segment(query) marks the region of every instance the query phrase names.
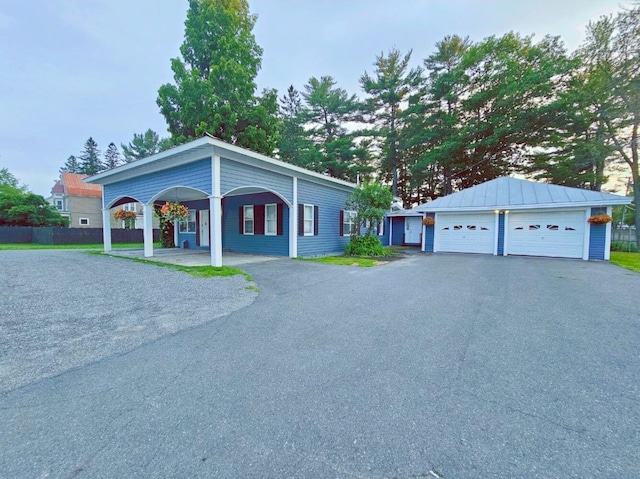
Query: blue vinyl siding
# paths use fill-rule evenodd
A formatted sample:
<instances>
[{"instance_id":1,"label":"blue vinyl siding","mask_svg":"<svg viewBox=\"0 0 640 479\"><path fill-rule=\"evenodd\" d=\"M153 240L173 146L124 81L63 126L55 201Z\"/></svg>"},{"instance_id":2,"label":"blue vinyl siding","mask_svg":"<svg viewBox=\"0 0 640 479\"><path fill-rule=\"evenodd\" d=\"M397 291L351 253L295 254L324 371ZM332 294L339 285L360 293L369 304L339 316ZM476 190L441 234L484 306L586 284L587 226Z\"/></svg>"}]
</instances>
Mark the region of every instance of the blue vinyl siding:
<instances>
[{"instance_id":1,"label":"blue vinyl siding","mask_svg":"<svg viewBox=\"0 0 640 479\"><path fill-rule=\"evenodd\" d=\"M236 188L252 186L259 186L276 192L286 199L289 203L293 203L293 178L263 169L247 165L223 158L221 158L221 192L223 195Z\"/></svg>"},{"instance_id":2,"label":"blue vinyl siding","mask_svg":"<svg viewBox=\"0 0 640 479\"><path fill-rule=\"evenodd\" d=\"M435 230L435 226L425 226L426 233L425 240L425 252L433 252L434 246ZM427 217L435 218L435 213L427 213Z\"/></svg>"},{"instance_id":3,"label":"blue vinyl siding","mask_svg":"<svg viewBox=\"0 0 640 479\"><path fill-rule=\"evenodd\" d=\"M232 196L224 198L223 203L223 249L233 252L277 256L289 256L289 209L282 199L271 193L259 193L251 195ZM239 211L240 206L249 205L260 205L278 203L283 204L282 225L282 235L246 235L240 234Z\"/></svg>"},{"instance_id":4,"label":"blue vinyl siding","mask_svg":"<svg viewBox=\"0 0 640 479\"><path fill-rule=\"evenodd\" d=\"M504 246L505 224L505 213L501 211L499 215L498 222L498 238L497 255L504 255Z\"/></svg>"},{"instance_id":5,"label":"blue vinyl siding","mask_svg":"<svg viewBox=\"0 0 640 479\"><path fill-rule=\"evenodd\" d=\"M178 244L175 246L182 248L183 244L183 241L187 240L189 249L201 248L198 244L197 236L199 232L197 227L199 218L198 218L200 210L210 210L210 203L208 199L201 199L203 200L188 201L180 202L184 205L191 211L196 210L196 232L192 233L178 233ZM208 249L208 247L204 247L204 249Z\"/></svg>"},{"instance_id":6,"label":"blue vinyl siding","mask_svg":"<svg viewBox=\"0 0 640 479\"><path fill-rule=\"evenodd\" d=\"M103 192L106 205L121 197L132 197L143 203L147 203L156 195L169 188L179 186L188 187L200 190L209 195L212 193L211 176L211 161L209 157L198 161L177 167L143 175L104 186Z\"/></svg>"},{"instance_id":7,"label":"blue vinyl siding","mask_svg":"<svg viewBox=\"0 0 640 479\"><path fill-rule=\"evenodd\" d=\"M589 260L605 260L606 233L607 225L587 225L590 229L589 250ZM591 208L591 215L606 214L606 208Z\"/></svg>"},{"instance_id":8,"label":"blue vinyl siding","mask_svg":"<svg viewBox=\"0 0 640 479\"><path fill-rule=\"evenodd\" d=\"M336 188L329 187L303 180L298 180L298 204L307 204L318 206L319 221L318 236L298 236L298 255L303 257L343 252L350 239L349 236L340 236L340 211L345 209L345 205L349 192Z\"/></svg>"},{"instance_id":9,"label":"blue vinyl siding","mask_svg":"<svg viewBox=\"0 0 640 479\"><path fill-rule=\"evenodd\" d=\"M404 221L404 217L392 217L392 245L399 246L403 245L404 239L404 229L405 225Z\"/></svg>"}]
</instances>

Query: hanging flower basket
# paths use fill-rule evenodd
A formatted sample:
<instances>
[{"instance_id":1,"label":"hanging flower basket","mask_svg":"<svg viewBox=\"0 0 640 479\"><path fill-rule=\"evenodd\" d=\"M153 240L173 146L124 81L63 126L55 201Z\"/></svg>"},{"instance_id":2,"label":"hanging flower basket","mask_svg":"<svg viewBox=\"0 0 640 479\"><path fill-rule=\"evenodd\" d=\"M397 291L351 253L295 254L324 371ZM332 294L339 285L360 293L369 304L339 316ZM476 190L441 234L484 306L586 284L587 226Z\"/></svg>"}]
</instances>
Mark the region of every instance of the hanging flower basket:
<instances>
[{"instance_id":1,"label":"hanging flower basket","mask_svg":"<svg viewBox=\"0 0 640 479\"><path fill-rule=\"evenodd\" d=\"M181 220L189 215L188 208L185 206L177 202L166 202L160 210L160 214L167 220L172 221L177 220Z\"/></svg>"},{"instance_id":2,"label":"hanging flower basket","mask_svg":"<svg viewBox=\"0 0 640 479\"><path fill-rule=\"evenodd\" d=\"M114 213L115 218L119 220L125 221L135 219L137 214L133 211L119 210Z\"/></svg>"},{"instance_id":3,"label":"hanging flower basket","mask_svg":"<svg viewBox=\"0 0 640 479\"><path fill-rule=\"evenodd\" d=\"M606 214L600 214L598 215L594 215L590 217L589 216L588 223L589 223L593 225L603 225L608 223L612 221L612 217Z\"/></svg>"},{"instance_id":4,"label":"hanging flower basket","mask_svg":"<svg viewBox=\"0 0 640 479\"><path fill-rule=\"evenodd\" d=\"M426 217L422 220L422 224L425 226L431 226L435 225L435 219L431 217Z\"/></svg>"}]
</instances>

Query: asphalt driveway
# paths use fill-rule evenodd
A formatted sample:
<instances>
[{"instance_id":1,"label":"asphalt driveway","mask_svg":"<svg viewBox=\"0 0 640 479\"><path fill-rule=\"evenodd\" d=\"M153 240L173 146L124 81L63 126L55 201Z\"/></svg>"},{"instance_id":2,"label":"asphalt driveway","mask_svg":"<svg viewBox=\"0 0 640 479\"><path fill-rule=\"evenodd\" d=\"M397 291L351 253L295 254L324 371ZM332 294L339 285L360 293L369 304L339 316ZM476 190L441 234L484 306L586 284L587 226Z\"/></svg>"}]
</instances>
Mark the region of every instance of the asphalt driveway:
<instances>
[{"instance_id":1,"label":"asphalt driveway","mask_svg":"<svg viewBox=\"0 0 640 479\"><path fill-rule=\"evenodd\" d=\"M374 268L337 267L287 259L246 266L261 290L254 302L232 312L50 378L40 379L0 395L0 477L225 477L494 478L635 478L640 470L640 276L606 263L465 255L419 255ZM135 313L141 318L151 318L159 312L146 304ZM193 298L172 313L177 319L189 314ZM140 265L149 278L159 273L156 266ZM106 258L87 256L98 271ZM200 302L214 308L217 301L200 294ZM61 281L71 281L73 274L57 269ZM182 273L168 272L171 283L185 278ZM121 260L123 277L131 264ZM10 273L16 281L20 276L17 268ZM0 367L11 367L2 355Z\"/></svg>"}]
</instances>

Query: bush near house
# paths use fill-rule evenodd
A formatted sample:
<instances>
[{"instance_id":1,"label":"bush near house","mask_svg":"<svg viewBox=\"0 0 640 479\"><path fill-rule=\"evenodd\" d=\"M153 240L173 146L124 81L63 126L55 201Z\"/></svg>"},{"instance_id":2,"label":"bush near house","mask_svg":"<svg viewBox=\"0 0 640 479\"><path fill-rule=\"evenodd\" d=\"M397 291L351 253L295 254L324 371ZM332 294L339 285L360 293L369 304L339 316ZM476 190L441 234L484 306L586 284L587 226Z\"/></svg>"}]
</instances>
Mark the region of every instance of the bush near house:
<instances>
[{"instance_id":1,"label":"bush near house","mask_svg":"<svg viewBox=\"0 0 640 479\"><path fill-rule=\"evenodd\" d=\"M388 255L388 252L382 244L377 236L376 236L368 232L363 236L352 236L349 244L345 248L345 254L353 256L370 256L379 257Z\"/></svg>"}]
</instances>

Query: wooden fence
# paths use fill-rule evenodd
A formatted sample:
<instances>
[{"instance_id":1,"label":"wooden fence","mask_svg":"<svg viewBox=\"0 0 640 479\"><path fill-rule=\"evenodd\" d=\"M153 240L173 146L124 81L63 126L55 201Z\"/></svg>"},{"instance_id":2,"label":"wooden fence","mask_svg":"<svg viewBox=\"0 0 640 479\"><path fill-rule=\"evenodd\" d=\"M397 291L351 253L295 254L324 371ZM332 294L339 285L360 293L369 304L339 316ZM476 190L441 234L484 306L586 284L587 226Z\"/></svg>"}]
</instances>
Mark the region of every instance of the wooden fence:
<instances>
[{"instance_id":1,"label":"wooden fence","mask_svg":"<svg viewBox=\"0 0 640 479\"><path fill-rule=\"evenodd\" d=\"M100 244L103 240L103 232L102 228L73 228L51 227L0 227L0 244L29 243L51 245L92 244ZM143 243L143 230L139 229L111 229L111 235L112 243ZM154 229L153 233L154 241L159 241L160 233L159 229Z\"/></svg>"}]
</instances>

